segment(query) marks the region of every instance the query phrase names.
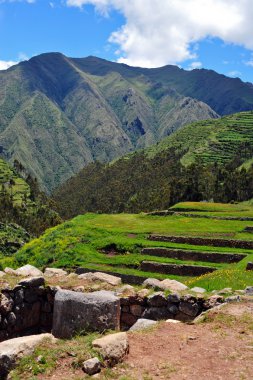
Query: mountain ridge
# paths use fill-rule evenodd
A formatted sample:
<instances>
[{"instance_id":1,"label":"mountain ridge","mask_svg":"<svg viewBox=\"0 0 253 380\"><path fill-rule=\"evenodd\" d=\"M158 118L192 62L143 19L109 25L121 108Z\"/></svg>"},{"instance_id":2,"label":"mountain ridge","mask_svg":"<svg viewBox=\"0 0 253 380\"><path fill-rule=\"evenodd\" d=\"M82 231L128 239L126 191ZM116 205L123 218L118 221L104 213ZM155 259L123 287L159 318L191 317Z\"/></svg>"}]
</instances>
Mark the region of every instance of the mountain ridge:
<instances>
[{"instance_id":1,"label":"mountain ridge","mask_svg":"<svg viewBox=\"0 0 253 380\"><path fill-rule=\"evenodd\" d=\"M230 79L214 72L204 71L188 72L175 66L166 66L155 69L136 68L94 57L80 58L69 58L60 53L45 53L0 72L0 155L11 163L16 159L26 167L33 177L36 177L44 190L50 191L89 163L95 161L108 162L129 152L147 147L159 141L179 128L194 121L219 117L222 112L253 108L253 88L239 80ZM215 77L213 86L209 87ZM223 105L219 105L221 97ZM218 113L213 108L219 109Z\"/></svg>"}]
</instances>

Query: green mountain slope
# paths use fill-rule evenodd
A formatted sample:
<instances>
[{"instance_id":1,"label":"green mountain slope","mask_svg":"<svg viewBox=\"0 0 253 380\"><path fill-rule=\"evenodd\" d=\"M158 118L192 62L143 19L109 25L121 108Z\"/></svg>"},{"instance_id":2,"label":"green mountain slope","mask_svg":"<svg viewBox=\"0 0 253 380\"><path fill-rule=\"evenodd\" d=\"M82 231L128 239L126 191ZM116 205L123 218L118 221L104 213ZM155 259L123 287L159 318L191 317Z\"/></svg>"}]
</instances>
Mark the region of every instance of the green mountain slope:
<instances>
[{"instance_id":1,"label":"green mountain slope","mask_svg":"<svg viewBox=\"0 0 253 380\"><path fill-rule=\"evenodd\" d=\"M152 147L126 156L110 164L92 164L62 185L54 193L54 197L58 205L59 212L66 218L89 211L96 212L129 212L150 211L156 209L165 209L176 202L185 201L215 200L221 202L249 200L253 197L252 161L253 155L253 112L243 112L218 119L194 123L184 127ZM249 170L237 170L245 167Z\"/></svg>"},{"instance_id":2,"label":"green mountain slope","mask_svg":"<svg viewBox=\"0 0 253 380\"><path fill-rule=\"evenodd\" d=\"M0 73L0 155L11 163L17 158L39 182L45 190L49 191L76 173L84 166L96 160L107 162L139 148L145 148L167 136L182 126L197 120L210 119L232 112L253 109L253 88L237 79L232 79L208 70L185 71L175 66L167 66L156 69L143 69L110 62L93 57L78 59L68 58L58 52L40 55Z\"/></svg>"},{"instance_id":3,"label":"green mountain slope","mask_svg":"<svg viewBox=\"0 0 253 380\"><path fill-rule=\"evenodd\" d=\"M8 164L4 160L0 159L0 253L11 254L21 246L29 238L29 234L37 236L47 228L58 224L61 220L58 214L51 209L51 203L44 194L39 191L37 184L26 171L18 161L15 161L15 169ZM30 234L26 233L27 230Z\"/></svg>"}]
</instances>

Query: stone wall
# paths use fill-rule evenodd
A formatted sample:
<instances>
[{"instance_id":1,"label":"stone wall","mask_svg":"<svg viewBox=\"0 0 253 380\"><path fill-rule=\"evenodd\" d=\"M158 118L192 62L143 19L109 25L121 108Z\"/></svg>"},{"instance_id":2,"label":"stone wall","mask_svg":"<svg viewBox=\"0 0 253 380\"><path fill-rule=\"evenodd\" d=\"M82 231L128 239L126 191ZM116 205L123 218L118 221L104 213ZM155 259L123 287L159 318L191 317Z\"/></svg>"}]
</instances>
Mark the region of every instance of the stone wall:
<instances>
[{"instance_id":1,"label":"stone wall","mask_svg":"<svg viewBox=\"0 0 253 380\"><path fill-rule=\"evenodd\" d=\"M50 332L52 328L53 310L55 293L57 289L44 286L44 278L35 278L22 281L12 289L8 287L1 290L0 315L0 341L16 337L44 332Z\"/></svg>"},{"instance_id":2,"label":"stone wall","mask_svg":"<svg viewBox=\"0 0 253 380\"><path fill-rule=\"evenodd\" d=\"M141 271L152 272L174 275L185 276L200 276L214 271L218 268L203 266L186 265L176 264L171 264L161 263L150 261L143 261L140 266Z\"/></svg>"},{"instance_id":3,"label":"stone wall","mask_svg":"<svg viewBox=\"0 0 253 380\"><path fill-rule=\"evenodd\" d=\"M181 260L198 261L206 262L221 263L236 263L240 261L248 255L240 254L221 253L209 252L211 253L205 252L195 251L175 249L161 248L156 248L152 247L150 248L143 248L141 252L142 254L147 255L162 257L177 259Z\"/></svg>"},{"instance_id":4,"label":"stone wall","mask_svg":"<svg viewBox=\"0 0 253 380\"><path fill-rule=\"evenodd\" d=\"M224 239L216 239L206 238L194 237L172 236L150 235L148 239L153 241L168 242L197 245L202 245L221 247L241 248L244 249L253 249L253 241L240 240Z\"/></svg>"},{"instance_id":5,"label":"stone wall","mask_svg":"<svg viewBox=\"0 0 253 380\"><path fill-rule=\"evenodd\" d=\"M148 297L133 296L127 297L123 297L120 299L121 305L121 330L128 330L140 318L155 320L162 320L173 319L185 322L191 321L200 314L205 311L224 302L223 297L215 295L206 300L203 296L198 296L186 295L180 296L176 294L171 294L166 297L163 292L158 292Z\"/></svg>"}]
</instances>

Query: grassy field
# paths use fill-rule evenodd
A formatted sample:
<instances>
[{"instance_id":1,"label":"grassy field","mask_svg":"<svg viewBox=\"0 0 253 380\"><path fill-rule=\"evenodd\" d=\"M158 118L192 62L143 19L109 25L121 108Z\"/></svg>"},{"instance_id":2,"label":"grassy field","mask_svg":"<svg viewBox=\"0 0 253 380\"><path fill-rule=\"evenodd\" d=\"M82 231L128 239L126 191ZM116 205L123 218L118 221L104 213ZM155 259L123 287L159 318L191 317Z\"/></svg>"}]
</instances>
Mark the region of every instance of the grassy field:
<instances>
[{"instance_id":1,"label":"grassy field","mask_svg":"<svg viewBox=\"0 0 253 380\"><path fill-rule=\"evenodd\" d=\"M202 246L152 241L147 240L148 234L158 234L174 236L183 236L215 238L241 240L253 240L253 234L244 232L245 227L253 224L253 222L234 220L222 220L195 218L177 215L165 216L155 216L144 214L117 214L113 215L95 214L86 214L77 217L58 226L47 230L45 234L27 244L12 258L2 258L2 266L6 265L19 266L28 262L38 267L55 266L71 269L81 267L92 269L109 271L126 274L132 274L145 277L174 278L192 286L196 285L203 286L209 290L218 289L229 286L235 289L243 288L247 285L253 285L253 272L245 271L246 263L253 260L253 250L222 247L214 247L210 245ZM244 253L248 256L236 264L220 264L214 263L186 261L161 257L150 256L141 254L142 247L167 247L173 249L180 249L205 252L232 253ZM138 268L143 260L167 263L208 266L217 268L217 272L196 278L143 272ZM253 207L249 205L234 205L186 203L176 205L175 208L196 210L210 214L213 209L223 215L240 213L247 212L253 212Z\"/></svg>"}]
</instances>

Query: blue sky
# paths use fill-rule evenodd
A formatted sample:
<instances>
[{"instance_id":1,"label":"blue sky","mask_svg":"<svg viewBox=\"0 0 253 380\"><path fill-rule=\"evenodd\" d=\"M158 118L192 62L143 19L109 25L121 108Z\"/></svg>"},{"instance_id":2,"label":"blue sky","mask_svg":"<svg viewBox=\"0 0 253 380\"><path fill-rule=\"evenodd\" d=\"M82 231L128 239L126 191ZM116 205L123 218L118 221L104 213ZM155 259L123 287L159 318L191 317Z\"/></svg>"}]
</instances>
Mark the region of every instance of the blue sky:
<instances>
[{"instance_id":1,"label":"blue sky","mask_svg":"<svg viewBox=\"0 0 253 380\"><path fill-rule=\"evenodd\" d=\"M204 67L229 76L238 77L245 81L253 82L253 0L186 0L161 0L8 0L0 0L0 68L5 68L14 63L44 52L57 51L73 57L82 57L90 55L94 55L107 59L126 63L134 66L155 67L162 66L166 64L176 64L187 69Z\"/></svg>"}]
</instances>

